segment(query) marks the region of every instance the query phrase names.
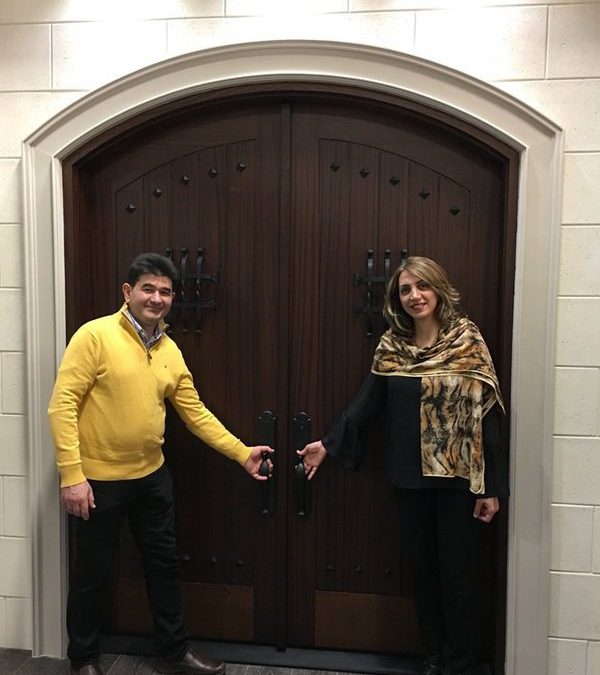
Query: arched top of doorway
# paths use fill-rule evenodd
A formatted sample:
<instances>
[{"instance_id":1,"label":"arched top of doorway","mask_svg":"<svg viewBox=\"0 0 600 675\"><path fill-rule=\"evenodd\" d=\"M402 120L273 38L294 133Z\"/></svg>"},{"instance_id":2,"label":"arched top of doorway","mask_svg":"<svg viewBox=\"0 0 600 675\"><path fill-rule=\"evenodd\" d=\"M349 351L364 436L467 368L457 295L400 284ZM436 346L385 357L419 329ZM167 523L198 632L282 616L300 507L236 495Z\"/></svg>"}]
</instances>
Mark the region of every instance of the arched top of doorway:
<instances>
[{"instance_id":1,"label":"arched top of doorway","mask_svg":"<svg viewBox=\"0 0 600 675\"><path fill-rule=\"evenodd\" d=\"M354 114L361 108L390 114L410 125L411 118L424 128L430 129L431 134L444 137L447 142L456 137L485 153L512 161L517 166L519 149L471 121L455 115L452 111L441 109L401 94L367 88L361 83L312 81L308 79L292 79L283 78L252 82L239 82L208 90L185 95L133 114L129 117L116 123L83 142L65 157L61 152L61 160L72 165L84 160L92 159L115 142L122 142L131 135L152 134L152 129L200 114L209 109L216 112L224 111L251 101L258 105L275 101L293 103L298 101L322 103L326 101L334 105L351 107Z\"/></svg>"},{"instance_id":2,"label":"arched top of doorway","mask_svg":"<svg viewBox=\"0 0 600 675\"><path fill-rule=\"evenodd\" d=\"M521 132L524 125L546 136L553 136L561 132L555 124L519 100L487 83L444 66L415 56L380 48L339 42L294 40L248 43L219 47L174 57L129 74L86 95L55 116L25 140L25 144L31 146L42 145L56 157L63 157L91 139L133 117L141 119L154 116L157 110L175 101L179 107L182 99L192 100L200 94L208 101L257 84L286 87L291 90L345 87L368 93L373 100L400 96L411 108L425 110L429 116L445 117L456 125L464 124L466 129L480 129L520 151L528 146L526 135Z\"/></svg>"}]
</instances>

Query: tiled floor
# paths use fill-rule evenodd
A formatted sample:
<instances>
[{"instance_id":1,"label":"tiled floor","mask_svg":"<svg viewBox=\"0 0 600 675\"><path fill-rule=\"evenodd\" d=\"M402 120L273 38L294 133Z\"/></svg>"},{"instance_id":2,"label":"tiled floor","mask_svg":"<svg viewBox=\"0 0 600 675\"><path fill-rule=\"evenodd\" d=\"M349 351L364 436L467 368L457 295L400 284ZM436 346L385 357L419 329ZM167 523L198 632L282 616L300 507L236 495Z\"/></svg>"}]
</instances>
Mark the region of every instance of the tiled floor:
<instances>
[{"instance_id":1,"label":"tiled floor","mask_svg":"<svg viewBox=\"0 0 600 675\"><path fill-rule=\"evenodd\" d=\"M13 650L0 650L0 675L69 675L70 671L68 662L64 660L45 657L31 658L28 652ZM148 657L106 654L101 656L100 665L106 675L152 675L156 672L152 666L152 659ZM350 675L337 671L300 670L299 669L227 663L227 675Z\"/></svg>"}]
</instances>

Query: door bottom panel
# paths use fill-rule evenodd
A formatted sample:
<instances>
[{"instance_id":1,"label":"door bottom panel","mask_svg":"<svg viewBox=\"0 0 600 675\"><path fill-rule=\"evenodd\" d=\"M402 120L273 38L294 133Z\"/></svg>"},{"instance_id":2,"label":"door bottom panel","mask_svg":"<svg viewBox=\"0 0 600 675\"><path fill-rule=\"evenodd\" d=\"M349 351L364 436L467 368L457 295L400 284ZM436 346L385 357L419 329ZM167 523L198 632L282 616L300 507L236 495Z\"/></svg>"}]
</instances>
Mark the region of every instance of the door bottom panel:
<instances>
[{"instance_id":1,"label":"door bottom panel","mask_svg":"<svg viewBox=\"0 0 600 675\"><path fill-rule=\"evenodd\" d=\"M252 586L216 584L183 581L181 585L186 629L192 636L201 636L208 639L230 639L242 641L252 641L254 636L253 616L254 608L254 596ZM116 585L113 608L112 627L116 632L122 632L148 634L152 633L152 621L143 580L119 579Z\"/></svg>"},{"instance_id":2,"label":"door bottom panel","mask_svg":"<svg viewBox=\"0 0 600 675\"><path fill-rule=\"evenodd\" d=\"M422 650L415 618L414 601L403 597L326 591L315 591L315 646L346 649L355 648L368 651L380 651L402 653L418 653Z\"/></svg>"}]
</instances>

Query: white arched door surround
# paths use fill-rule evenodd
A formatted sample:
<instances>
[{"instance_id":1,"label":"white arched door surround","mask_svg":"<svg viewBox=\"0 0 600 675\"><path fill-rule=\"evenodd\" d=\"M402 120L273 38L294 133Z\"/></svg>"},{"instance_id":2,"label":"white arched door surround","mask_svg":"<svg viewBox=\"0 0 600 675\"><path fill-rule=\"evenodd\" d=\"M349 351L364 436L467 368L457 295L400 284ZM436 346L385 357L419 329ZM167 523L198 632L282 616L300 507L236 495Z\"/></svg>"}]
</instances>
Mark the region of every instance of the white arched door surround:
<instances>
[{"instance_id":1,"label":"white arched door surround","mask_svg":"<svg viewBox=\"0 0 600 675\"><path fill-rule=\"evenodd\" d=\"M64 609L67 569L65 520L57 500L57 480L46 412L58 362L65 346L65 298L61 159L100 132L142 111L197 93L245 83L300 80L351 85L415 100L469 122L514 147L520 154L519 196L514 314L511 419L511 510L509 522L506 671L510 675L542 675L546 674L549 594L549 520L554 380L554 356L562 134L558 127L514 98L489 85L440 65L388 50L334 42L280 41L229 46L180 56L133 73L83 97L40 128L23 143L25 214L26 300L28 384L28 418L32 519L34 655L63 655L65 642Z\"/></svg>"}]
</instances>

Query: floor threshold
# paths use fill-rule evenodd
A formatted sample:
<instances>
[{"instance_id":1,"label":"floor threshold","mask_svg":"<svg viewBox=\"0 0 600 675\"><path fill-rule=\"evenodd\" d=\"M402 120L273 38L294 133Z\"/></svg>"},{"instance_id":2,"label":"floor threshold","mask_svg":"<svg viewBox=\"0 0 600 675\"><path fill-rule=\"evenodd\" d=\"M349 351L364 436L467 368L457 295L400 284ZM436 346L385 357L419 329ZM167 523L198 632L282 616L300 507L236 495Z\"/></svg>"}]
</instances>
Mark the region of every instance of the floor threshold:
<instances>
[{"instance_id":1,"label":"floor threshold","mask_svg":"<svg viewBox=\"0 0 600 675\"><path fill-rule=\"evenodd\" d=\"M316 671L328 671L382 675L415 675L421 671L422 657L377 653L354 652L320 649L309 649L289 648L281 650L269 645L191 640L192 646L202 652L230 663L237 663L289 669L302 669ZM154 653L153 643L148 637L115 635L103 635L100 644L102 652L143 655L150 655Z\"/></svg>"}]
</instances>

